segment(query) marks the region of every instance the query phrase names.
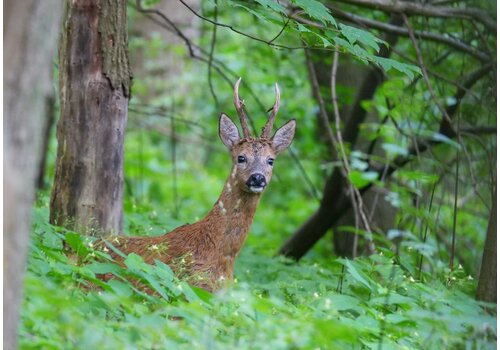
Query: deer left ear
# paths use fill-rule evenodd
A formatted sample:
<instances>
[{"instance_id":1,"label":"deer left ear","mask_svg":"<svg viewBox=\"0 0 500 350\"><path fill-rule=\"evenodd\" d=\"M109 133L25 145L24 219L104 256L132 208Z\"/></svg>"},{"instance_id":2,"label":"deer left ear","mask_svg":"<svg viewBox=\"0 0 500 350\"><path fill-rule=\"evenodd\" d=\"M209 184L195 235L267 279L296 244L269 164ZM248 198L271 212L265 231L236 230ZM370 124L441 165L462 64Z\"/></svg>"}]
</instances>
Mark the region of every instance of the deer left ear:
<instances>
[{"instance_id":1,"label":"deer left ear","mask_svg":"<svg viewBox=\"0 0 500 350\"><path fill-rule=\"evenodd\" d=\"M219 124L219 135L222 141L227 148L231 150L233 146L239 142L240 138L239 132L237 127L232 121L226 114L222 113L220 117Z\"/></svg>"},{"instance_id":2,"label":"deer left ear","mask_svg":"<svg viewBox=\"0 0 500 350\"><path fill-rule=\"evenodd\" d=\"M295 119L292 119L285 124L277 130L272 139L272 145L276 153L279 153L288 148L292 141L295 133L296 123Z\"/></svg>"}]
</instances>

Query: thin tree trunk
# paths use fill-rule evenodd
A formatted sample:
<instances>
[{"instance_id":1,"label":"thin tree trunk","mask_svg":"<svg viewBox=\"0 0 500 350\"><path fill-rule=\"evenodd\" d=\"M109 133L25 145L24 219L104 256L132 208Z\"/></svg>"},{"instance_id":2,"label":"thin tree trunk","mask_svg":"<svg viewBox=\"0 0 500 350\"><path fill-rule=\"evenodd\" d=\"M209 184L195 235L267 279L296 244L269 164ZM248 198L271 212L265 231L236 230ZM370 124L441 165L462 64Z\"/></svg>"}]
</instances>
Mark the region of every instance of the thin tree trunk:
<instances>
[{"instance_id":1,"label":"thin tree trunk","mask_svg":"<svg viewBox=\"0 0 500 350\"><path fill-rule=\"evenodd\" d=\"M491 210L484 247L480 272L478 285L476 293L476 299L479 300L496 303L497 301L497 241L496 236L497 218L496 189L493 198L493 204Z\"/></svg>"},{"instance_id":2,"label":"thin tree trunk","mask_svg":"<svg viewBox=\"0 0 500 350\"><path fill-rule=\"evenodd\" d=\"M4 239L4 293L3 306L4 310L3 337L4 349L17 349L17 330L19 322L19 308L22 298L23 280L31 221L31 211L35 193L35 185L45 118L45 103L52 87L52 61L55 55L56 41L62 10L62 2L58 0L25 0L21 1L7 0L4 4L4 52L9 53L4 56L4 175L3 181L4 195L4 221L3 225Z\"/></svg>"},{"instance_id":3,"label":"thin tree trunk","mask_svg":"<svg viewBox=\"0 0 500 350\"><path fill-rule=\"evenodd\" d=\"M61 108L57 132L58 146L55 179L51 198L50 219L52 224L60 225L89 234L102 235L110 232L119 233L122 227L123 193L123 148L124 136L127 119L127 107L130 94L131 75L127 53L127 21L125 0L73 0L66 3L65 27L61 39L59 53L60 76L59 81Z\"/></svg>"},{"instance_id":4,"label":"thin tree trunk","mask_svg":"<svg viewBox=\"0 0 500 350\"><path fill-rule=\"evenodd\" d=\"M38 173L36 183L37 189L43 189L45 186L45 178L47 158L49 147L50 140L50 136L55 120L55 99L54 95L46 97L45 116L46 120L44 124L44 128L42 132L42 136L41 155L38 167Z\"/></svg>"}]
</instances>

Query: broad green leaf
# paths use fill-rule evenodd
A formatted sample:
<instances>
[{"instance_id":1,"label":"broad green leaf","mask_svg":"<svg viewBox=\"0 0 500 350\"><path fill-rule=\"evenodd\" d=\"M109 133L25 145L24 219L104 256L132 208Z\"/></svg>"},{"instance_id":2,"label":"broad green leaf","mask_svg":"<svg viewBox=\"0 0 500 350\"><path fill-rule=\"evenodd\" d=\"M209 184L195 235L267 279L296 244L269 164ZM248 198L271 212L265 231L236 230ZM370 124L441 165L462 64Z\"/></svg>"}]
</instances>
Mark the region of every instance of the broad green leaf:
<instances>
[{"instance_id":1,"label":"broad green leaf","mask_svg":"<svg viewBox=\"0 0 500 350\"><path fill-rule=\"evenodd\" d=\"M88 269L97 274L104 274L109 273L118 274L124 270L118 265L113 263L106 263L94 262L86 266Z\"/></svg>"},{"instance_id":2,"label":"broad green leaf","mask_svg":"<svg viewBox=\"0 0 500 350\"><path fill-rule=\"evenodd\" d=\"M372 34L370 32L353 27L346 25L342 24L339 25L342 34L349 42L350 44L354 45L355 43L359 43L363 44L372 48L377 52L380 50L378 43L385 43L384 41L376 37Z\"/></svg>"},{"instance_id":3,"label":"broad green leaf","mask_svg":"<svg viewBox=\"0 0 500 350\"><path fill-rule=\"evenodd\" d=\"M291 0L295 5L303 9L310 17L318 20L324 24L330 23L335 26L337 25L335 20L330 13L329 9L325 7L322 3L316 0Z\"/></svg>"},{"instance_id":4,"label":"broad green leaf","mask_svg":"<svg viewBox=\"0 0 500 350\"><path fill-rule=\"evenodd\" d=\"M364 278L351 261L347 259L338 259L339 263L340 262L347 267L348 272L355 280L359 282L365 286L370 290L372 290L372 287L365 277Z\"/></svg>"},{"instance_id":5,"label":"broad green leaf","mask_svg":"<svg viewBox=\"0 0 500 350\"><path fill-rule=\"evenodd\" d=\"M65 236L65 240L78 255L82 256L86 255L90 253L90 251L87 247L81 235L77 233L72 232L68 232Z\"/></svg>"},{"instance_id":6,"label":"broad green leaf","mask_svg":"<svg viewBox=\"0 0 500 350\"><path fill-rule=\"evenodd\" d=\"M411 79L415 78L414 77L414 72L421 75L421 71L419 67L399 62L395 60L388 58L376 56L373 56L373 61L382 67L385 71L389 71L390 69L394 69L406 75Z\"/></svg>"},{"instance_id":7,"label":"broad green leaf","mask_svg":"<svg viewBox=\"0 0 500 350\"><path fill-rule=\"evenodd\" d=\"M117 295L125 296L130 297L133 293L133 291L127 283L124 283L115 279L110 279L107 283L111 288Z\"/></svg>"}]
</instances>

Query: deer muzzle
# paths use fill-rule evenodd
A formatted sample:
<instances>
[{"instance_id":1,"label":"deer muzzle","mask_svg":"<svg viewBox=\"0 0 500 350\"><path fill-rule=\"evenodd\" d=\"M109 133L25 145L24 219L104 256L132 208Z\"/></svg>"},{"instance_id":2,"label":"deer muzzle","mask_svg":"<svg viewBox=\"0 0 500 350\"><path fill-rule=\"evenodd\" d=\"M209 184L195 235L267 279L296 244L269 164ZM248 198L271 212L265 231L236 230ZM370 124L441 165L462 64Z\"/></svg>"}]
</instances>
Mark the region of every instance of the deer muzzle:
<instances>
[{"instance_id":1,"label":"deer muzzle","mask_svg":"<svg viewBox=\"0 0 500 350\"><path fill-rule=\"evenodd\" d=\"M266 179L264 175L259 173L255 173L251 175L250 176L247 181L246 184L249 190L253 193L262 193L265 188L267 184L267 183Z\"/></svg>"}]
</instances>

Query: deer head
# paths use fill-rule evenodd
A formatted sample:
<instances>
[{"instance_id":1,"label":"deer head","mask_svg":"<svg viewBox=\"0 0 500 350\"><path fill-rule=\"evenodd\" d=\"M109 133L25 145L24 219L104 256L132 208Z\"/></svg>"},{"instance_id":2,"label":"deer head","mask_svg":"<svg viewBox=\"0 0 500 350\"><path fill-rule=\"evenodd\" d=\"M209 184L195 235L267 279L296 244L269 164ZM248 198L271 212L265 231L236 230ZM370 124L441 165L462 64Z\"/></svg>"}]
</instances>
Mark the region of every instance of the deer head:
<instances>
[{"instance_id":1,"label":"deer head","mask_svg":"<svg viewBox=\"0 0 500 350\"><path fill-rule=\"evenodd\" d=\"M244 110L244 101L240 100L238 91L241 78L239 78L234 87L234 104L239 117L243 133L243 137L240 136L237 126L233 122L226 114L222 113L219 122L219 135L223 143L231 152L233 163L233 169L231 175L231 180L232 186L250 194L259 194L263 192L270 180L272 173L274 161L279 153L286 149L291 143L294 136L296 124L294 119L290 120L277 130L274 135L270 137L274 120L279 109L280 103L280 92L276 82L275 87L276 97L274 106L270 110L271 112L259 138L252 137L248 124L248 120Z\"/></svg>"}]
</instances>

